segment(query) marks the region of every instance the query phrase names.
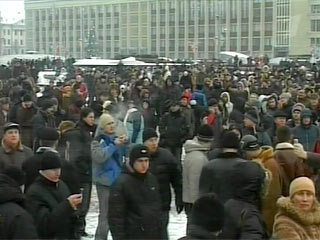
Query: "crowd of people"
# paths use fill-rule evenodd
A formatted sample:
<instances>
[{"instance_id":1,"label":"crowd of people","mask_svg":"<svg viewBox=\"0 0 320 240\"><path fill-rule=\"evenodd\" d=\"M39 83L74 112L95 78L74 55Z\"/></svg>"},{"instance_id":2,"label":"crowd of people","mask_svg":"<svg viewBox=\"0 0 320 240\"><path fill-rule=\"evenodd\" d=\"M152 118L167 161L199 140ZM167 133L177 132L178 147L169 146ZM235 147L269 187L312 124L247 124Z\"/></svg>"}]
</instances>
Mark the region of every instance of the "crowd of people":
<instances>
[{"instance_id":1,"label":"crowd of people","mask_svg":"<svg viewBox=\"0 0 320 240\"><path fill-rule=\"evenodd\" d=\"M186 239L248 239L311 240L320 239L319 171L320 165L320 75L317 65L305 67L293 62L284 67L252 66L247 68L236 65L229 66L218 63L206 63L195 65L145 67L125 66L93 68L68 68L68 75L64 82L52 82L47 86L37 86L35 65L24 61L15 60L9 67L0 71L0 136L2 140L0 148L0 239L78 239L91 236L86 231L86 218L90 205L92 186L96 187L99 209L98 224L94 238L106 240L111 232L112 239L168 239L169 212L173 201L178 214L184 211L187 217ZM60 71L65 63L59 62Z\"/></svg>"}]
</instances>

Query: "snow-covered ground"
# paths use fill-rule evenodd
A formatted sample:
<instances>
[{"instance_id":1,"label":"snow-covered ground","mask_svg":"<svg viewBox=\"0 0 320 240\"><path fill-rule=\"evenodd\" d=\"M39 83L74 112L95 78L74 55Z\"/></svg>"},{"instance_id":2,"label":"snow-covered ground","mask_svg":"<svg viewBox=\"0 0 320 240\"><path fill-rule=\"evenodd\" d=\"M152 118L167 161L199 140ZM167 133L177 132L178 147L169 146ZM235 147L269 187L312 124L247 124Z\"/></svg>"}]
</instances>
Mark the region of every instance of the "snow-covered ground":
<instances>
[{"instance_id":1,"label":"snow-covered ground","mask_svg":"<svg viewBox=\"0 0 320 240\"><path fill-rule=\"evenodd\" d=\"M172 205L170 213L170 222L168 226L169 236L170 240L176 240L184 236L185 236L186 228L186 217L183 211L180 215L177 215L174 205L174 201L172 201ZM94 234L97 226L98 220L99 207L98 203L98 199L96 194L96 190L95 186L93 186L92 193L91 203L89 212L87 216L87 226L86 231L91 234ZM113 239L110 236L109 239Z\"/></svg>"}]
</instances>

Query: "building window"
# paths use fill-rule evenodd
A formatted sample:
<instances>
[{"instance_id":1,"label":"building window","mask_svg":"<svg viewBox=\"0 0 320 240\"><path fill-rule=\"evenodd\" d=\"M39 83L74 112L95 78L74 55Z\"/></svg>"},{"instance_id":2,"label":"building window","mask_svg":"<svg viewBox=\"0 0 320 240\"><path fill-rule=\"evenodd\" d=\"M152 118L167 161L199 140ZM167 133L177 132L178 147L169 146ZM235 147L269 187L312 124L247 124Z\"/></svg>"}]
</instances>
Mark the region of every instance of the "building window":
<instances>
[{"instance_id":1,"label":"building window","mask_svg":"<svg viewBox=\"0 0 320 240\"><path fill-rule=\"evenodd\" d=\"M23 40L20 40L20 44L22 47L23 43Z\"/></svg>"},{"instance_id":2,"label":"building window","mask_svg":"<svg viewBox=\"0 0 320 240\"><path fill-rule=\"evenodd\" d=\"M320 19L316 19L318 20L311 20L311 31L314 32L320 32Z\"/></svg>"},{"instance_id":3,"label":"building window","mask_svg":"<svg viewBox=\"0 0 320 240\"><path fill-rule=\"evenodd\" d=\"M319 14L320 12L320 5L318 4L316 5L311 5L311 13L314 14Z\"/></svg>"},{"instance_id":4,"label":"building window","mask_svg":"<svg viewBox=\"0 0 320 240\"><path fill-rule=\"evenodd\" d=\"M260 50L260 38L253 38L253 50L255 51Z\"/></svg>"},{"instance_id":5,"label":"building window","mask_svg":"<svg viewBox=\"0 0 320 240\"><path fill-rule=\"evenodd\" d=\"M7 35L10 35L10 29L7 30Z\"/></svg>"},{"instance_id":6,"label":"building window","mask_svg":"<svg viewBox=\"0 0 320 240\"><path fill-rule=\"evenodd\" d=\"M7 45L10 45L11 43L9 38L7 41Z\"/></svg>"}]
</instances>

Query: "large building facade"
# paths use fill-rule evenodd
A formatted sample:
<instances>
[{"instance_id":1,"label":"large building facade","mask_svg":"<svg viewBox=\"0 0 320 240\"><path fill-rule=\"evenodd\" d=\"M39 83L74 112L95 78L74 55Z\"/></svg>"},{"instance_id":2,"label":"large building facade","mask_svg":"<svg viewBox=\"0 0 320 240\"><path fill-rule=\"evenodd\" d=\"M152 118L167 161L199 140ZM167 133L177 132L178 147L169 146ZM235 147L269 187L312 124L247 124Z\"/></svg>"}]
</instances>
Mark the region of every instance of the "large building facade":
<instances>
[{"instance_id":1,"label":"large building facade","mask_svg":"<svg viewBox=\"0 0 320 240\"><path fill-rule=\"evenodd\" d=\"M12 23L0 23L0 56L4 55L23 54L25 53L25 25L24 20L20 20Z\"/></svg>"},{"instance_id":2,"label":"large building facade","mask_svg":"<svg viewBox=\"0 0 320 240\"><path fill-rule=\"evenodd\" d=\"M319 21L319 34L320 32L320 9L318 14L310 6L320 5L320 0L108 0L25 0L26 30L27 34L26 38L27 50L33 50L43 53L71 56L78 58L88 57L88 55L106 58L112 58L118 55L149 54L178 59L212 59L221 51L235 51L254 56L266 54L270 56L289 56L293 50L295 54L310 54L312 47L316 49L318 42L320 45L320 35L311 31L311 18ZM303 32L296 28L302 23L304 27Z\"/></svg>"}]
</instances>

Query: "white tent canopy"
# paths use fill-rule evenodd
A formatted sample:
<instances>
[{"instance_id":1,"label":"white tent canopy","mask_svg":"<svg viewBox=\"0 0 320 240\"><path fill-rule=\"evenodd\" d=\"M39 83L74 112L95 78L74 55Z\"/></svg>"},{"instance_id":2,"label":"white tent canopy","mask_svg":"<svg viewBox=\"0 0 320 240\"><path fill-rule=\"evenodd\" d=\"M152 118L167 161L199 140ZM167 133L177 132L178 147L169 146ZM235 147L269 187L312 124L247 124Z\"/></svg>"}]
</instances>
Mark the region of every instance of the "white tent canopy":
<instances>
[{"instance_id":1,"label":"white tent canopy","mask_svg":"<svg viewBox=\"0 0 320 240\"><path fill-rule=\"evenodd\" d=\"M114 66L120 64L120 63L127 66L146 66L157 65L153 63L148 63L141 61L136 60L136 58L134 57L129 57L121 60L102 59L84 59L78 60L72 65L77 66Z\"/></svg>"},{"instance_id":2,"label":"white tent canopy","mask_svg":"<svg viewBox=\"0 0 320 240\"><path fill-rule=\"evenodd\" d=\"M243 64L247 64L247 61L249 56L241 53L228 51L223 51L225 52L220 52L219 57L222 60L228 61L231 58L235 58L233 57L238 56L239 60L241 60Z\"/></svg>"},{"instance_id":3,"label":"white tent canopy","mask_svg":"<svg viewBox=\"0 0 320 240\"><path fill-rule=\"evenodd\" d=\"M101 59L80 59L82 60L78 60L72 65L77 66L112 66L117 65L119 64L119 60Z\"/></svg>"}]
</instances>

